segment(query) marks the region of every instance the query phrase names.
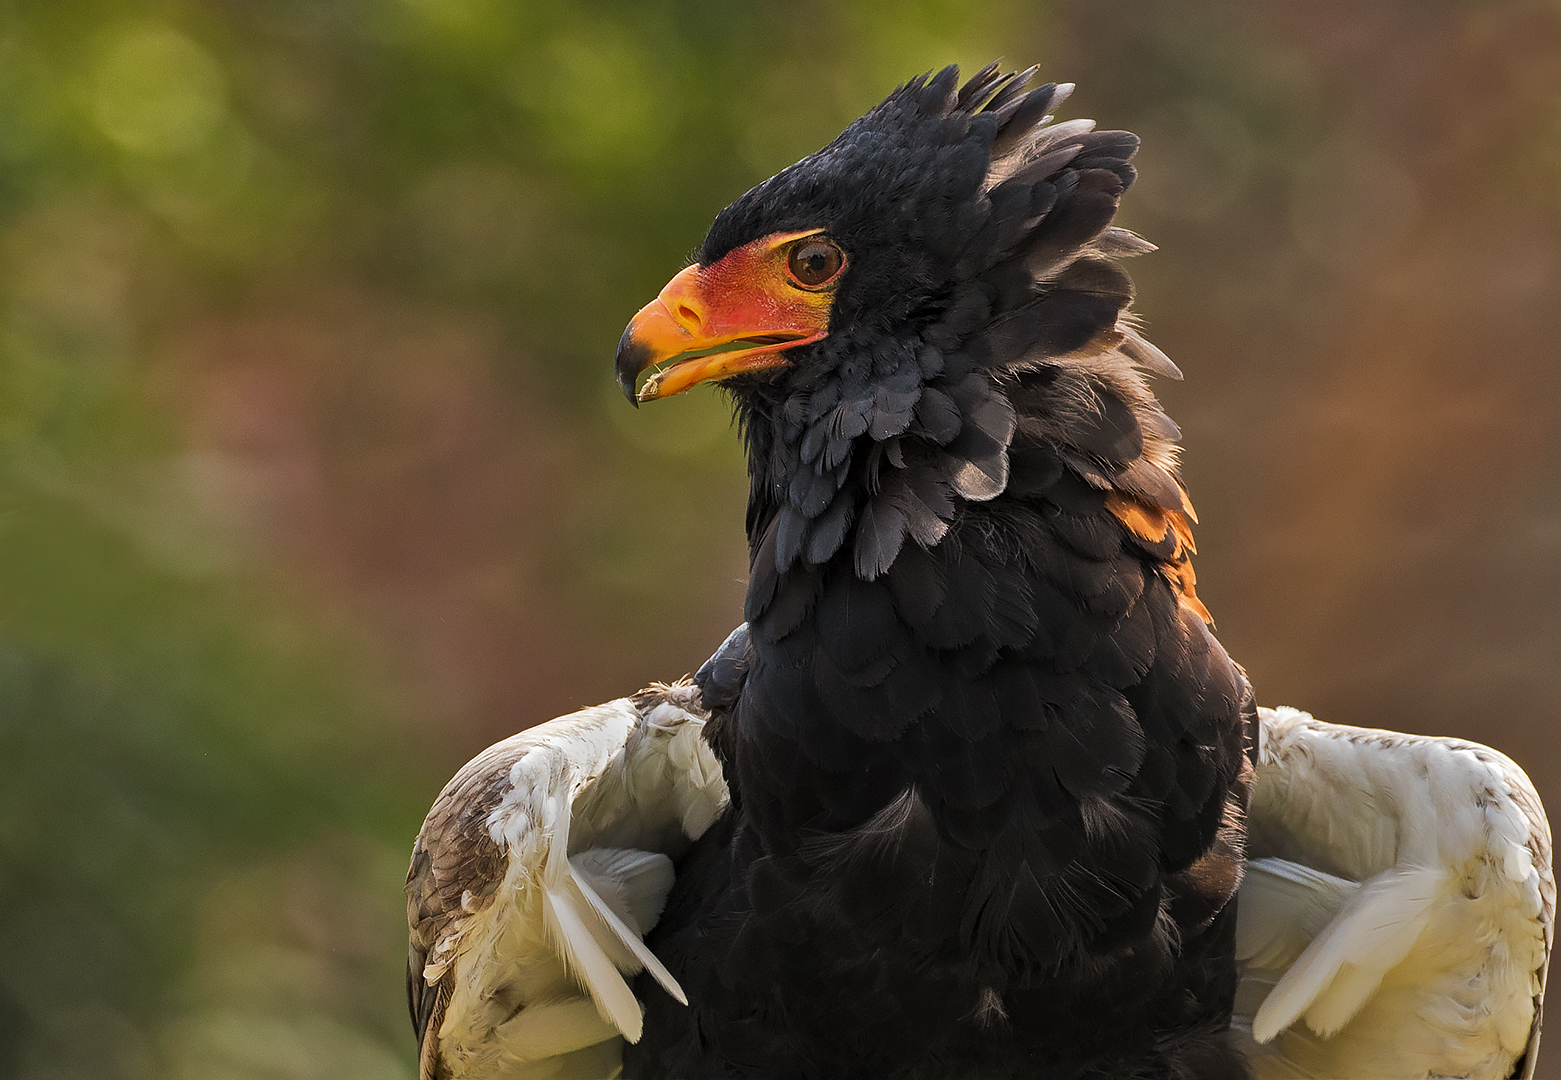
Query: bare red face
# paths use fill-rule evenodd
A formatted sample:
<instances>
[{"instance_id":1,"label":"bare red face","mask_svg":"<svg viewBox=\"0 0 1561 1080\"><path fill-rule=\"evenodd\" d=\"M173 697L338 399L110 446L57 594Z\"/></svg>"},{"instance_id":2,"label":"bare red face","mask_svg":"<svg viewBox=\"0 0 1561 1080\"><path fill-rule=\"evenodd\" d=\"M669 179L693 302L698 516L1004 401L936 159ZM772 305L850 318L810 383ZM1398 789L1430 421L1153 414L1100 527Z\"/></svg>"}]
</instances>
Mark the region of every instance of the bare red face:
<instances>
[{"instance_id":1,"label":"bare red face","mask_svg":"<svg viewBox=\"0 0 1561 1080\"><path fill-rule=\"evenodd\" d=\"M619 380L631 401L647 401L670 396L697 384L786 365L785 351L826 337L834 295L847 262L844 252L819 229L802 232L773 234L735 249L709 266L692 265L676 275L655 299L634 316L620 341L616 361ZM636 379L646 368L668 363L655 373L634 393Z\"/></svg>"}]
</instances>

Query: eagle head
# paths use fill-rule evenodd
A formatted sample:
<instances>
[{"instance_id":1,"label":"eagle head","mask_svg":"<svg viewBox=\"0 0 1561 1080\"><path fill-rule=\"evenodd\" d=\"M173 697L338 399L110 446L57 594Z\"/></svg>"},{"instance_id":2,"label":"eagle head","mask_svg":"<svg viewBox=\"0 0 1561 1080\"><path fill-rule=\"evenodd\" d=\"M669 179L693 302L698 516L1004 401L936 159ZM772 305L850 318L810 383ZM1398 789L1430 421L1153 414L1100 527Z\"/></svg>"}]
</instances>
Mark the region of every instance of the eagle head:
<instances>
[{"instance_id":1,"label":"eagle head","mask_svg":"<svg viewBox=\"0 0 1561 1080\"><path fill-rule=\"evenodd\" d=\"M1050 122L1070 85L1028 86L1033 70L1004 74L994 63L960 86L956 67L910 81L819 151L753 188L720 212L694 258L627 326L615 358L620 383L632 402L658 399L715 380L733 396L747 443L752 489L748 519L749 544L780 572L848 556L857 578L870 581L887 571L908 538L927 549L940 543L963 505L1044 491L1065 474L1144 506L1157 542L1170 513L1190 513L1175 477L1174 426L1160 410L1139 369L1180 373L1123 318L1133 287L1113 258L1152 250L1152 245L1110 222L1133 176L1134 134L1094 131L1092 121Z\"/></svg>"}]
</instances>

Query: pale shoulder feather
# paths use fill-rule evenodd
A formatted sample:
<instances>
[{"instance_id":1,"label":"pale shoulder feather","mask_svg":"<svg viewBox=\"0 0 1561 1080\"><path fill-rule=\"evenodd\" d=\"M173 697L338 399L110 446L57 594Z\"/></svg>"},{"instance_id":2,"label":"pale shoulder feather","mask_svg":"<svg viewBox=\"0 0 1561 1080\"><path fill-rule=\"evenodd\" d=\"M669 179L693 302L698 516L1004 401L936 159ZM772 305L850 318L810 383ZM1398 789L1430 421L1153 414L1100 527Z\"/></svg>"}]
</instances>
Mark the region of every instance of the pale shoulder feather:
<instances>
[{"instance_id":1,"label":"pale shoulder feather","mask_svg":"<svg viewBox=\"0 0 1561 1080\"><path fill-rule=\"evenodd\" d=\"M1538 1041L1539 1012L1554 923L1555 896L1549 824L1528 777L1507 756L1473 742L1327 724L1291 708L1260 711L1259 761L1249 817L1250 861L1238 904L1238 952L1243 974L1235 1027L1246 1036L1258 1077L1343 1075L1393 1077L1530 1075Z\"/></svg>"},{"instance_id":2,"label":"pale shoulder feather","mask_svg":"<svg viewBox=\"0 0 1561 1080\"><path fill-rule=\"evenodd\" d=\"M640 1008L623 976L648 967L676 998L682 990L640 941L656 920L672 883L671 861L714 820L726 803L725 781L701 734L705 717L695 687L682 683L662 686L538 725L489 747L460 770L437 797L415 844L407 882L409 934L408 999L420 1045L420 1076L593 1077L611 1074L620 1053L619 1036L639 1036Z\"/></svg>"}]
</instances>

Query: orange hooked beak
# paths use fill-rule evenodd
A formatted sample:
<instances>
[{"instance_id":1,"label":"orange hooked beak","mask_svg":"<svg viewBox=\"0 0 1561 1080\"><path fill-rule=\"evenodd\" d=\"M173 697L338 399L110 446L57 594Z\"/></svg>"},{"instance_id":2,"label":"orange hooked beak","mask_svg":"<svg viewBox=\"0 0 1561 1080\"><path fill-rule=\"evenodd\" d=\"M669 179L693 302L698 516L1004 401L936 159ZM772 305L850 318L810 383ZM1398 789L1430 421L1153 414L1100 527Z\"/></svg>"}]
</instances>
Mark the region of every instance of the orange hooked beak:
<instances>
[{"instance_id":1,"label":"orange hooked beak","mask_svg":"<svg viewBox=\"0 0 1561 1080\"><path fill-rule=\"evenodd\" d=\"M736 249L709 266L692 265L677 274L653 301L636 313L620 339L615 363L619 384L632 404L677 394L697 384L784 366L789 362L783 351L820 340L827 335L834 290L845 259L830 242L816 238L821 230L775 234ZM805 284L821 243L839 256L836 269L826 282ZM636 394L637 377L647 368L665 364L645 381Z\"/></svg>"}]
</instances>

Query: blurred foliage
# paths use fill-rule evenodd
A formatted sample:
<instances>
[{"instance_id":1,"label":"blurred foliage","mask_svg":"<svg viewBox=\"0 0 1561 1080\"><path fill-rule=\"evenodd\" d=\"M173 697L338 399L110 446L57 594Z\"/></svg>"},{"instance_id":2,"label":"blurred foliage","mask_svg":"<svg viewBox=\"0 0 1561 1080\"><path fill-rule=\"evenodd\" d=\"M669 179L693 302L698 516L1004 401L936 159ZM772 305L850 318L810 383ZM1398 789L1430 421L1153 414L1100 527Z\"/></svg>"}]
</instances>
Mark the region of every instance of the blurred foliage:
<instances>
[{"instance_id":1,"label":"blurred foliage","mask_svg":"<svg viewBox=\"0 0 1561 1080\"><path fill-rule=\"evenodd\" d=\"M0 1078L409 1078L413 1059L401 996L404 855L424 809L459 761L503 733L695 667L738 618L746 564L739 527L747 485L721 396L701 392L631 411L610 376L622 324L679 266L723 203L826 140L905 77L954 61L971 70L998 56L1081 86L1067 112L1138 130L1147 140L1124 219L1164 248L1133 266L1152 333L1189 374L1161 392L1188 433L1187 473L1201 513L1199 585L1266 702L1307 705L1325 718L1479 737L1515 754L1549 795L1556 776L1549 675L1561 653L1561 365L1561 15L1549 0L1395 0L1363 6L1137 0L811 0L771 6L692 0L0 0L0 956Z\"/></svg>"},{"instance_id":2,"label":"blurred foliage","mask_svg":"<svg viewBox=\"0 0 1561 1080\"><path fill-rule=\"evenodd\" d=\"M293 502L311 482L395 498L406 475L404 427L425 424L450 326L477 325L475 400L523 392L544 403L538 423L684 477L684 496L716 486L740 504L742 484L723 406L708 395L641 418L611 398L610 359L623 316L657 288L723 200L829 137L864 104L913 71L998 50L1005 6L870 2L759 8L697 0L655 3L518 3L513 0L273 0L257 4L12 0L0 7L0 910L0 1078L398 1078L414 1072L400 989L404 946L399 890L409 838L456 750L420 760L449 709L376 661L339 590L299 569L317 550ZM557 540L532 554L538 565L583 563L597 603L658 600L644 530L622 528L625 505L645 514L664 497L602 469L581 491L563 478ZM299 311L327 340L279 383L273 346L258 345L259 390L230 375L256 313ZM412 375L398 384L395 348L328 336L406 310ZM661 529L650 555L698 566L707 525L695 518ZM301 434L327 451L289 473L288 409L304 398ZM332 409L332 396L378 381L389 387L369 410ZM525 461L549 460L546 434L518 447ZM451 397L457 441L470 400Z\"/></svg>"}]
</instances>

